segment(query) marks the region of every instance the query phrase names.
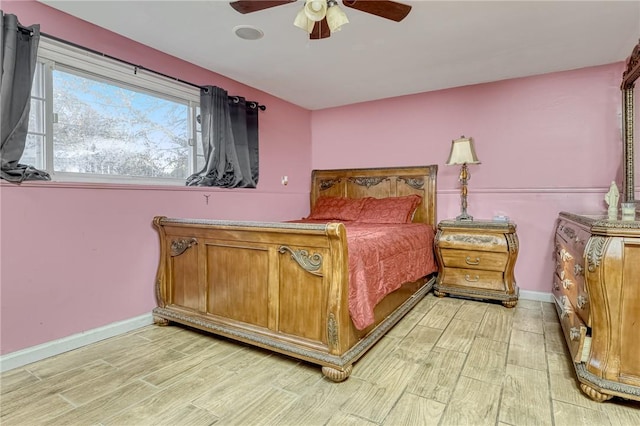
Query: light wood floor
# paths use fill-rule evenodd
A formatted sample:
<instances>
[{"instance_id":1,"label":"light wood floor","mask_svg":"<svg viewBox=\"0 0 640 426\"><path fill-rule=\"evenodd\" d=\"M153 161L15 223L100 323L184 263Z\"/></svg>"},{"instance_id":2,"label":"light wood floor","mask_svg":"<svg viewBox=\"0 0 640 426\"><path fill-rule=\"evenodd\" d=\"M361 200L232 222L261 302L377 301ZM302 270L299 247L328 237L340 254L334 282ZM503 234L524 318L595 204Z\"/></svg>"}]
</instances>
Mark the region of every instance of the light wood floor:
<instances>
[{"instance_id":1,"label":"light wood floor","mask_svg":"<svg viewBox=\"0 0 640 426\"><path fill-rule=\"evenodd\" d=\"M640 425L640 404L615 398L605 403L595 403L580 393L552 304L521 300L516 309L506 309L500 305L452 298L439 299L430 294L366 355L354 367L352 375L347 381L337 384L323 379L319 367L265 351L176 326L163 327L151 326L17 369L3 373L1 377L1 425L65 424L70 425L487 425Z\"/></svg>"}]
</instances>

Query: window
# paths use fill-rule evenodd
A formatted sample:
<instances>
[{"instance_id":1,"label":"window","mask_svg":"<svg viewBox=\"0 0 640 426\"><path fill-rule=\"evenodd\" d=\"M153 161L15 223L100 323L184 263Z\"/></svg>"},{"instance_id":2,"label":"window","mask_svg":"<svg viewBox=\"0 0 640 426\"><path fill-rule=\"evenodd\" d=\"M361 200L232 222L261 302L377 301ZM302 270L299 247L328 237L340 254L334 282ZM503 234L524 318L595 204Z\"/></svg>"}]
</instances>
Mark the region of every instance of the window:
<instances>
[{"instance_id":1,"label":"window","mask_svg":"<svg viewBox=\"0 0 640 426\"><path fill-rule=\"evenodd\" d=\"M36 66L31 94L31 102L30 109L29 126L25 148L20 163L32 165L39 169L44 169L44 158L45 136L46 137L44 115L45 117L45 103L43 71L43 64L38 62Z\"/></svg>"},{"instance_id":2,"label":"window","mask_svg":"<svg viewBox=\"0 0 640 426\"><path fill-rule=\"evenodd\" d=\"M198 112L199 89L182 84L85 51L43 38L39 47L38 60L31 97L31 110L27 142L21 162L49 172L54 180L180 184L202 164L202 148L196 148L199 131L196 118Z\"/></svg>"}]
</instances>

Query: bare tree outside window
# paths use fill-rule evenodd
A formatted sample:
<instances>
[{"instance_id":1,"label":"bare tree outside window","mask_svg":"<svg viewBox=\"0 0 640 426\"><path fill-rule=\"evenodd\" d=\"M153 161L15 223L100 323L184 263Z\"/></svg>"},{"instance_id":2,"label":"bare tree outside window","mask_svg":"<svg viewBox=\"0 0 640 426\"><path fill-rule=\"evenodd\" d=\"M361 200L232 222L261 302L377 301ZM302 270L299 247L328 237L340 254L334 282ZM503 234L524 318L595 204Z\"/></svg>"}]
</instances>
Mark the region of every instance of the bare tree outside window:
<instances>
[{"instance_id":1,"label":"bare tree outside window","mask_svg":"<svg viewBox=\"0 0 640 426\"><path fill-rule=\"evenodd\" d=\"M53 73L53 107L56 118L53 129L53 171L82 173L184 179L188 174L189 142L189 105L133 90L103 81L99 81L56 70Z\"/></svg>"}]
</instances>

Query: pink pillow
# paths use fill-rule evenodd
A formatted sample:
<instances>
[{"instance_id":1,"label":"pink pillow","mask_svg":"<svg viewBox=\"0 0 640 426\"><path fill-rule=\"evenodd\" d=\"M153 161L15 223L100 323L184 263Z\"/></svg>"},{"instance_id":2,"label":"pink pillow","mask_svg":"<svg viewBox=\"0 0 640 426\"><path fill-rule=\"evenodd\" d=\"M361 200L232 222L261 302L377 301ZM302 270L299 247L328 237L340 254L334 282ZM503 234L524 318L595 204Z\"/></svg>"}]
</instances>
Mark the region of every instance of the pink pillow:
<instances>
[{"instance_id":1,"label":"pink pillow","mask_svg":"<svg viewBox=\"0 0 640 426\"><path fill-rule=\"evenodd\" d=\"M364 199L360 198L356 199L341 197L318 197L311 213L307 218L319 220L323 219L327 220L328 219L350 221L356 220L358 218L364 204Z\"/></svg>"},{"instance_id":2,"label":"pink pillow","mask_svg":"<svg viewBox=\"0 0 640 426\"><path fill-rule=\"evenodd\" d=\"M367 198L361 211L357 221L363 223L411 223L414 214L422 199L420 195L408 195L410 196L392 197L379 199L375 198Z\"/></svg>"}]
</instances>

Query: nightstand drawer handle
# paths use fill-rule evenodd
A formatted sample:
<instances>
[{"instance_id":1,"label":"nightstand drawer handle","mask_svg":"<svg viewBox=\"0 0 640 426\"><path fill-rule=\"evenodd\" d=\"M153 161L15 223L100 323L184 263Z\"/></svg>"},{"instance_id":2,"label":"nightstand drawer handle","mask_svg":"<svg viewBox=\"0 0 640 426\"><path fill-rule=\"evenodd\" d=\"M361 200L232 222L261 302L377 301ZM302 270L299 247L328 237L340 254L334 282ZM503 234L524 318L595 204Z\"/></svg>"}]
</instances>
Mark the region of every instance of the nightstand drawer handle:
<instances>
[{"instance_id":1,"label":"nightstand drawer handle","mask_svg":"<svg viewBox=\"0 0 640 426\"><path fill-rule=\"evenodd\" d=\"M464 278L467 282L478 282L479 280L479 276L477 275L472 279L469 274L466 274Z\"/></svg>"},{"instance_id":2,"label":"nightstand drawer handle","mask_svg":"<svg viewBox=\"0 0 640 426\"><path fill-rule=\"evenodd\" d=\"M465 260L465 262L469 265L479 265L480 263L480 258L478 257L476 257L475 261L472 261L470 256L467 256Z\"/></svg>"}]
</instances>

